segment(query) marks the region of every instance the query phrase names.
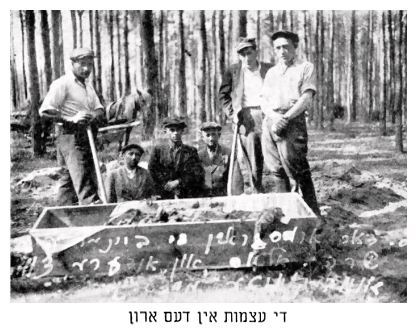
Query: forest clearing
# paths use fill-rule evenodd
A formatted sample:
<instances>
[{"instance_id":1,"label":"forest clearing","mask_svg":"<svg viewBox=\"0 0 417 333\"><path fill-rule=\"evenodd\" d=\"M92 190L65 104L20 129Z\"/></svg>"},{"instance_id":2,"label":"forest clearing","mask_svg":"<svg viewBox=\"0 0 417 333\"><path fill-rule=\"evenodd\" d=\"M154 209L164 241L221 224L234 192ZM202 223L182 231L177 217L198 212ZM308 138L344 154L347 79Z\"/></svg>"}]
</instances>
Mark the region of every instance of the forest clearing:
<instances>
[{"instance_id":1,"label":"forest clearing","mask_svg":"<svg viewBox=\"0 0 417 333\"><path fill-rule=\"evenodd\" d=\"M11 302L359 302L407 303L407 11L314 11L277 10L249 11L117 10L99 11L22 10L10 12L11 34L10 66L11 204ZM163 118L175 116L185 120L188 126L183 137L184 143L196 148L204 147L199 129L203 122L214 121L222 125L221 144L231 148L233 140L232 124L219 100L219 90L227 69L239 60L237 49L241 37L253 37L258 62L276 64L278 57L272 46L271 35L278 30L291 30L300 36L294 48L299 60L311 63L312 77L318 88L305 115L308 133L308 159L323 223L311 239L316 248L315 262L283 263L269 268L203 270L169 273L126 275L97 278L66 276L35 280L24 277L30 257L28 232L44 209L56 205L58 180L63 169L57 165L56 136L49 120L40 116L39 111L52 82L71 70L70 50L88 46L93 54L90 80L97 98L104 107L123 104L129 95L139 99L137 108L130 116L141 123L131 131L130 142L139 144L145 149L140 165L147 167L152 147L167 140L161 126ZM100 134L97 146L103 172L119 165L118 136L103 138ZM263 168L263 186L266 193L271 192L273 180L269 171Z\"/></svg>"}]
</instances>

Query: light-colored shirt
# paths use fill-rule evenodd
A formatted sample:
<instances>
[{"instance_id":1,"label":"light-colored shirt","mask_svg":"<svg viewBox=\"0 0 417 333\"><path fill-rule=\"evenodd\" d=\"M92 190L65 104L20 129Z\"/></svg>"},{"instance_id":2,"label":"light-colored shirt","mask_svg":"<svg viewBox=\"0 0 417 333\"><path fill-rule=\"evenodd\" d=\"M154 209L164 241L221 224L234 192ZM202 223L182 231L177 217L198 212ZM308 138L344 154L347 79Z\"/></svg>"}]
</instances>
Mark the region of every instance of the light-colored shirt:
<instances>
[{"instance_id":1,"label":"light-colored shirt","mask_svg":"<svg viewBox=\"0 0 417 333\"><path fill-rule=\"evenodd\" d=\"M247 107L260 106L261 100L261 94L263 81L261 76L260 69L260 65L256 70L252 71L246 67L242 67L243 75L243 81L244 85L243 86L242 107Z\"/></svg>"},{"instance_id":2,"label":"light-colored shirt","mask_svg":"<svg viewBox=\"0 0 417 333\"><path fill-rule=\"evenodd\" d=\"M316 79L314 65L309 62L294 61L293 63L286 67L283 63L279 63L273 67L267 72L262 89L262 102L261 104L262 110L266 115L267 113L277 109L287 110L299 99L302 94L308 90L316 91Z\"/></svg>"},{"instance_id":3,"label":"light-colored shirt","mask_svg":"<svg viewBox=\"0 0 417 333\"><path fill-rule=\"evenodd\" d=\"M69 72L52 83L39 111L41 117L46 110L56 110L61 118L68 121L72 117L81 111L86 111L94 114L95 110L103 108L95 91L90 82L86 81L84 84L77 80L73 73Z\"/></svg>"}]
</instances>

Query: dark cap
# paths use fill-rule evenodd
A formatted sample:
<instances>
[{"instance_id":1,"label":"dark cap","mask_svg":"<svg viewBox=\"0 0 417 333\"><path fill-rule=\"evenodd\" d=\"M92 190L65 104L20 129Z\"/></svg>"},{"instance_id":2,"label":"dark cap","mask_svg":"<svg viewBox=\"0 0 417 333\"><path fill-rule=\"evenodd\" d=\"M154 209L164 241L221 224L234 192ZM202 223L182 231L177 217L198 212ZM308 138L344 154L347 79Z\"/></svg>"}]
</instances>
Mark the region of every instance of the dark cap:
<instances>
[{"instance_id":1,"label":"dark cap","mask_svg":"<svg viewBox=\"0 0 417 333\"><path fill-rule=\"evenodd\" d=\"M255 49L256 49L256 42L255 38L241 37L240 38L237 47L237 51L238 53L242 51L244 48L251 47Z\"/></svg>"},{"instance_id":2,"label":"dark cap","mask_svg":"<svg viewBox=\"0 0 417 333\"><path fill-rule=\"evenodd\" d=\"M220 125L215 122L205 122L201 125L200 130L203 131L204 131L212 129L219 130L219 132L222 128L221 125Z\"/></svg>"},{"instance_id":3,"label":"dark cap","mask_svg":"<svg viewBox=\"0 0 417 333\"><path fill-rule=\"evenodd\" d=\"M162 126L163 128L172 127L176 127L183 128L187 127L187 126L184 120L181 119L176 117L166 117L168 118L164 118L162 122Z\"/></svg>"},{"instance_id":4,"label":"dark cap","mask_svg":"<svg viewBox=\"0 0 417 333\"><path fill-rule=\"evenodd\" d=\"M129 144L123 147L121 151L123 155L126 151L133 149L135 149L139 150L141 155L144 153L144 150L140 145L132 143L133 144Z\"/></svg>"},{"instance_id":5,"label":"dark cap","mask_svg":"<svg viewBox=\"0 0 417 333\"><path fill-rule=\"evenodd\" d=\"M278 38L284 38L289 39L293 42L294 46L297 46L299 42L299 37L297 34L290 31L277 31L271 36L272 41L274 41Z\"/></svg>"},{"instance_id":6,"label":"dark cap","mask_svg":"<svg viewBox=\"0 0 417 333\"><path fill-rule=\"evenodd\" d=\"M84 47L83 48L79 48L73 49L71 53L70 58L72 61L76 61L81 59L90 57L92 58L94 57L94 53L90 48Z\"/></svg>"}]
</instances>

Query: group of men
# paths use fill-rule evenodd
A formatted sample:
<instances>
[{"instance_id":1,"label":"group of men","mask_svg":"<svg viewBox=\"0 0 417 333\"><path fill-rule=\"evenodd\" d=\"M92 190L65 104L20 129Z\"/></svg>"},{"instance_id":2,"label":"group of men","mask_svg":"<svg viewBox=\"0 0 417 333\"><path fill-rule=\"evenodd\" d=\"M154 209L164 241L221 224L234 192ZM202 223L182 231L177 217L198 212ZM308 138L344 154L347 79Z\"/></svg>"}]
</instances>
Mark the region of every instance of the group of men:
<instances>
[{"instance_id":1,"label":"group of men","mask_svg":"<svg viewBox=\"0 0 417 333\"><path fill-rule=\"evenodd\" d=\"M226 195L229 167L233 164L232 194L237 195L245 192L247 176L253 193L263 193L262 178L264 166L273 176L275 183L274 192L299 191L315 213L319 214L314 187L307 158L307 133L304 112L309 109L316 90L314 68L310 62L297 61L295 53L299 40L297 34L287 31L279 31L272 35L272 41L278 61L276 65L258 62L256 40L249 38L240 38L237 50L240 61L225 72L219 91L219 97L223 110L238 128L236 163L231 163L230 149L219 144L221 126L214 122L202 123L200 130L205 146L199 150L183 143L181 138L187 123L177 118L165 118L162 124L169 143L158 145L152 148L147 170L139 167L139 161L144 151L138 144L131 144L124 147L122 153L124 162L121 167L108 173L105 184L107 198L111 202L140 199L157 196L163 199ZM55 119L60 126L61 132L57 142L58 155L65 171L61 178L58 196L58 205L87 204L99 202L93 162L85 127L91 126L93 131L105 121L105 113L92 85L86 80L92 71L94 54L89 48L80 48L71 53L72 72L54 81L40 109L41 116Z\"/></svg>"}]
</instances>

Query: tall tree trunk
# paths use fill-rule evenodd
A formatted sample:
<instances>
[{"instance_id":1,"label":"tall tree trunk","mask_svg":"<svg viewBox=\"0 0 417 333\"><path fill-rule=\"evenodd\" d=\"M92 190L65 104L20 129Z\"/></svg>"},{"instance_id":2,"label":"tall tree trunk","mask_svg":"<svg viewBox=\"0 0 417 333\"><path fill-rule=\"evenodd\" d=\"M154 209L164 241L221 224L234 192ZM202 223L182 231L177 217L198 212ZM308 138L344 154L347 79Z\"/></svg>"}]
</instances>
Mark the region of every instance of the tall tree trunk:
<instances>
[{"instance_id":1,"label":"tall tree trunk","mask_svg":"<svg viewBox=\"0 0 417 333\"><path fill-rule=\"evenodd\" d=\"M390 83L389 95L390 93L389 101L389 113L391 116L391 121L393 125L395 122L395 118L396 94L396 71L395 66L396 68L395 45L395 39L393 31L394 21L392 17L392 12L390 9L388 12L388 22L389 44L389 54L390 54L389 58L390 78L391 78Z\"/></svg>"},{"instance_id":2,"label":"tall tree trunk","mask_svg":"<svg viewBox=\"0 0 417 333\"><path fill-rule=\"evenodd\" d=\"M115 74L114 53L114 46L113 25L113 15L114 15L112 10L110 10L108 14L108 34L110 38L110 47L111 65L110 69L109 88L108 97L110 101L114 101L115 99Z\"/></svg>"},{"instance_id":3,"label":"tall tree trunk","mask_svg":"<svg viewBox=\"0 0 417 333\"><path fill-rule=\"evenodd\" d=\"M259 51L259 55L260 59L263 59L263 48L259 47L261 46L261 20L260 15L261 11L259 9L257 12L256 27L256 29L257 43Z\"/></svg>"},{"instance_id":4,"label":"tall tree trunk","mask_svg":"<svg viewBox=\"0 0 417 333\"><path fill-rule=\"evenodd\" d=\"M239 10L239 37L246 37L247 35L247 10Z\"/></svg>"},{"instance_id":5,"label":"tall tree trunk","mask_svg":"<svg viewBox=\"0 0 417 333\"><path fill-rule=\"evenodd\" d=\"M154 37L153 14L151 10L143 10L141 13L141 24L143 40L144 60L145 80L147 87L151 90L153 97L153 103L150 112L144 116L144 131L146 136L149 137L153 134L155 126L156 113L160 111L157 109L159 97L158 74L158 62L156 56Z\"/></svg>"},{"instance_id":6,"label":"tall tree trunk","mask_svg":"<svg viewBox=\"0 0 417 333\"><path fill-rule=\"evenodd\" d=\"M405 12L403 17L404 22L403 25L403 42L404 40L403 47L403 59L400 60L402 65L403 75L403 96L401 96L403 99L403 104L402 102L404 119L405 123L407 123L407 12Z\"/></svg>"},{"instance_id":7,"label":"tall tree trunk","mask_svg":"<svg viewBox=\"0 0 417 333\"><path fill-rule=\"evenodd\" d=\"M181 10L178 12L179 16L179 30L180 52L179 62L178 75L179 99L179 108L180 116L185 117L187 116L187 100L186 77L186 70L185 47L184 32L183 11Z\"/></svg>"},{"instance_id":8,"label":"tall tree trunk","mask_svg":"<svg viewBox=\"0 0 417 333\"><path fill-rule=\"evenodd\" d=\"M402 71L401 67L398 71L398 75L399 89L397 103L395 113L396 118L395 135L395 140L396 150L402 153L404 149L403 148L403 137L402 132L403 128L402 123L402 99L401 97L403 93L403 78ZM400 65L403 58L403 54L404 33L404 29L403 12L401 9L399 12L399 47L398 45L399 51L399 57Z\"/></svg>"},{"instance_id":9,"label":"tall tree trunk","mask_svg":"<svg viewBox=\"0 0 417 333\"><path fill-rule=\"evenodd\" d=\"M233 11L229 11L228 33L227 35L228 37L228 53L227 66L230 66L231 62L232 62L234 50L233 49Z\"/></svg>"},{"instance_id":10,"label":"tall tree trunk","mask_svg":"<svg viewBox=\"0 0 417 333\"><path fill-rule=\"evenodd\" d=\"M27 84L26 67L25 62L26 64L26 59L25 52L26 48L25 37L26 33L25 32L26 28L25 27L24 13L20 9L19 13L21 26L22 42L22 72L23 78L24 98L27 99L28 97Z\"/></svg>"},{"instance_id":11,"label":"tall tree trunk","mask_svg":"<svg viewBox=\"0 0 417 333\"><path fill-rule=\"evenodd\" d=\"M52 74L51 55L50 42L49 33L50 29L49 28L47 11L46 10L42 10L40 11L41 17L41 31L42 41L44 53L44 70L46 82L46 90L48 90L50 85L52 81Z\"/></svg>"},{"instance_id":12,"label":"tall tree trunk","mask_svg":"<svg viewBox=\"0 0 417 333\"><path fill-rule=\"evenodd\" d=\"M328 80L327 84L328 88L327 101L327 112L330 118L330 130L334 130L334 112L333 114L334 106L334 77L333 79L334 73L334 60L335 38L335 12L333 9L332 13L330 26L331 38L331 42L329 59L328 66Z\"/></svg>"},{"instance_id":13,"label":"tall tree trunk","mask_svg":"<svg viewBox=\"0 0 417 333\"><path fill-rule=\"evenodd\" d=\"M35 40L35 16L34 11L28 9L25 13L27 40L27 53L31 55L28 59L29 73L30 108L31 118L31 129L32 147L34 156L41 156L44 152L44 147L42 143L42 127L38 111L40 101L39 84Z\"/></svg>"},{"instance_id":14,"label":"tall tree trunk","mask_svg":"<svg viewBox=\"0 0 417 333\"><path fill-rule=\"evenodd\" d=\"M95 22L95 41L96 63L96 69L97 73L96 78L96 90L98 94L101 98L103 97L102 80L102 75L101 54L101 40L100 29L101 25L100 16L100 11L96 10L95 12L94 10Z\"/></svg>"},{"instance_id":15,"label":"tall tree trunk","mask_svg":"<svg viewBox=\"0 0 417 333\"><path fill-rule=\"evenodd\" d=\"M128 17L129 13L126 9L124 12L123 19L123 37L124 59L124 94L126 95L130 94L131 90L130 77L129 54L129 49L128 32L129 34L128 25Z\"/></svg>"},{"instance_id":16,"label":"tall tree trunk","mask_svg":"<svg viewBox=\"0 0 417 333\"><path fill-rule=\"evenodd\" d=\"M60 45L62 42L62 38L60 32L61 31L60 24L60 15L61 17L60 11L56 10L52 10L51 13L52 36L52 44L53 52L52 50L53 62L53 80L58 79L62 74L60 70L62 57Z\"/></svg>"},{"instance_id":17,"label":"tall tree trunk","mask_svg":"<svg viewBox=\"0 0 417 333\"><path fill-rule=\"evenodd\" d=\"M121 48L120 24L120 11L116 10L118 11L115 11L116 32L117 42L117 57L118 61L117 66L118 72L117 70L118 76L117 82L118 92L118 97L121 97L123 93L122 77L121 64L122 63L121 56L122 51Z\"/></svg>"},{"instance_id":18,"label":"tall tree trunk","mask_svg":"<svg viewBox=\"0 0 417 333\"><path fill-rule=\"evenodd\" d=\"M382 46L383 52L383 74L384 72L383 79L383 105L381 109L380 124L380 135L384 136L387 135L386 126L386 119L388 104L388 46L386 32L386 15L383 11L382 18L382 30L383 48Z\"/></svg>"},{"instance_id":19,"label":"tall tree trunk","mask_svg":"<svg viewBox=\"0 0 417 333\"><path fill-rule=\"evenodd\" d=\"M269 12L269 23L270 27L269 31L269 35L272 36L272 35L275 31L274 24L274 17L273 12L271 9ZM273 63L275 59L274 52L273 48L271 48L270 55L270 62Z\"/></svg>"},{"instance_id":20,"label":"tall tree trunk","mask_svg":"<svg viewBox=\"0 0 417 333\"><path fill-rule=\"evenodd\" d=\"M216 11L213 11L212 18L212 41L213 49L212 56L213 54L212 71L212 78L213 82L212 87L212 96L211 100L212 104L213 120L220 122L220 114L218 104L217 94L218 86L218 57L217 46L216 23Z\"/></svg>"},{"instance_id":21,"label":"tall tree trunk","mask_svg":"<svg viewBox=\"0 0 417 333\"><path fill-rule=\"evenodd\" d=\"M320 72L321 74L320 67L321 64L320 53L320 11L316 11L316 22L315 29L316 27L315 36L315 58L316 78L317 84L319 87L321 83ZM321 107L320 103L322 91L318 91L315 95L314 102L314 111L311 115L311 119L315 121L315 127L318 128L319 126L319 114Z\"/></svg>"},{"instance_id":22,"label":"tall tree trunk","mask_svg":"<svg viewBox=\"0 0 417 333\"><path fill-rule=\"evenodd\" d=\"M352 11L351 34L350 42L351 64L351 68L352 90L352 98L351 117L351 121L356 121L357 109L358 94L357 85L357 74L356 69L358 58L357 60L356 43L356 11Z\"/></svg>"},{"instance_id":23,"label":"tall tree trunk","mask_svg":"<svg viewBox=\"0 0 417 333\"><path fill-rule=\"evenodd\" d=\"M91 10L88 11L89 19L89 26L90 44L90 49L93 50L94 50L94 22L93 11ZM92 81L94 86L97 92L96 73L96 69L94 65L92 73Z\"/></svg>"},{"instance_id":24,"label":"tall tree trunk","mask_svg":"<svg viewBox=\"0 0 417 333\"><path fill-rule=\"evenodd\" d=\"M373 104L374 96L373 89L374 83L373 78L374 74L373 69L375 60L374 59L374 45L373 38L374 40L373 17L373 12L369 10L369 35L368 39L370 46L369 44L368 69L368 109L367 120L370 121L373 113Z\"/></svg>"},{"instance_id":25,"label":"tall tree trunk","mask_svg":"<svg viewBox=\"0 0 417 333\"><path fill-rule=\"evenodd\" d=\"M281 20L281 30L286 30L288 29L287 24L287 15L286 10L284 10L282 11Z\"/></svg>"},{"instance_id":26,"label":"tall tree trunk","mask_svg":"<svg viewBox=\"0 0 417 333\"><path fill-rule=\"evenodd\" d=\"M160 97L160 106L159 115L161 119L168 115L169 103L169 94L168 90L169 84L169 73L167 76L167 67L168 69L167 56L168 39L166 28L167 23L166 20L166 14L163 10L160 12L159 33L159 81L161 84L161 89L162 93Z\"/></svg>"},{"instance_id":27,"label":"tall tree trunk","mask_svg":"<svg viewBox=\"0 0 417 333\"><path fill-rule=\"evenodd\" d=\"M205 107L206 103L206 84L205 80L206 76L206 67L207 45L207 40L205 22L205 14L203 10L199 10L200 37L201 39L199 57L199 77L198 82L199 96L199 100L197 118L197 126L206 121L206 111Z\"/></svg>"},{"instance_id":28,"label":"tall tree trunk","mask_svg":"<svg viewBox=\"0 0 417 333\"><path fill-rule=\"evenodd\" d=\"M224 14L223 10L219 10L218 29L219 51L219 70L221 76L225 71L225 49L224 28ZM222 124L223 126L225 119L222 112L219 112L219 116L221 124ZM216 89L216 93L215 98L217 102L216 106L217 105L219 105L218 95L218 91Z\"/></svg>"},{"instance_id":29,"label":"tall tree trunk","mask_svg":"<svg viewBox=\"0 0 417 333\"><path fill-rule=\"evenodd\" d=\"M325 109L327 106L326 104L327 84L325 84L324 61L325 61L324 52L324 32L325 34L324 25L324 12L320 10L320 45L319 49L320 49L319 53L320 55L319 59L320 69L320 86L322 87L321 95L320 93L321 99L320 106L318 114L318 119L319 129L323 129L323 125L324 113Z\"/></svg>"},{"instance_id":30,"label":"tall tree trunk","mask_svg":"<svg viewBox=\"0 0 417 333\"><path fill-rule=\"evenodd\" d=\"M294 22L293 11L291 10L289 11L290 21L290 31L293 31L294 29Z\"/></svg>"},{"instance_id":31,"label":"tall tree trunk","mask_svg":"<svg viewBox=\"0 0 417 333\"><path fill-rule=\"evenodd\" d=\"M308 31L308 27L310 24L308 16L308 13L305 9L303 12L304 24L303 23L304 32L304 40L305 54L307 61L309 58L309 49L308 38L309 36Z\"/></svg>"},{"instance_id":32,"label":"tall tree trunk","mask_svg":"<svg viewBox=\"0 0 417 333\"><path fill-rule=\"evenodd\" d=\"M13 23L13 11L11 11L10 14L10 69L10 74L11 81L10 86L10 90L12 101L13 109L15 109L19 104L19 94L17 77L16 68L15 56L14 45L14 37L13 30L14 32Z\"/></svg>"},{"instance_id":33,"label":"tall tree trunk","mask_svg":"<svg viewBox=\"0 0 417 333\"><path fill-rule=\"evenodd\" d=\"M163 116L169 116L169 110L173 109L172 108L172 107L169 96L171 96L171 92L170 75L171 71L169 65L168 67L169 61L169 32L168 25L167 12L165 12L164 19L165 17L164 24L164 48L165 52L164 57L164 63L166 64L164 68L165 70L165 76L164 94L166 97L166 107L164 111ZM191 66L194 68L195 70L195 66ZM197 108L193 108L194 110ZM196 58L195 56L194 59Z\"/></svg>"},{"instance_id":34,"label":"tall tree trunk","mask_svg":"<svg viewBox=\"0 0 417 333\"><path fill-rule=\"evenodd\" d=\"M79 27L78 31L79 35L79 47L83 47L83 33L82 18L84 10L77 10L78 15L79 19L78 21Z\"/></svg>"},{"instance_id":35,"label":"tall tree trunk","mask_svg":"<svg viewBox=\"0 0 417 333\"><path fill-rule=\"evenodd\" d=\"M77 48L77 26L76 11L72 10L70 11L71 15L72 30L73 36L73 49Z\"/></svg>"}]
</instances>

